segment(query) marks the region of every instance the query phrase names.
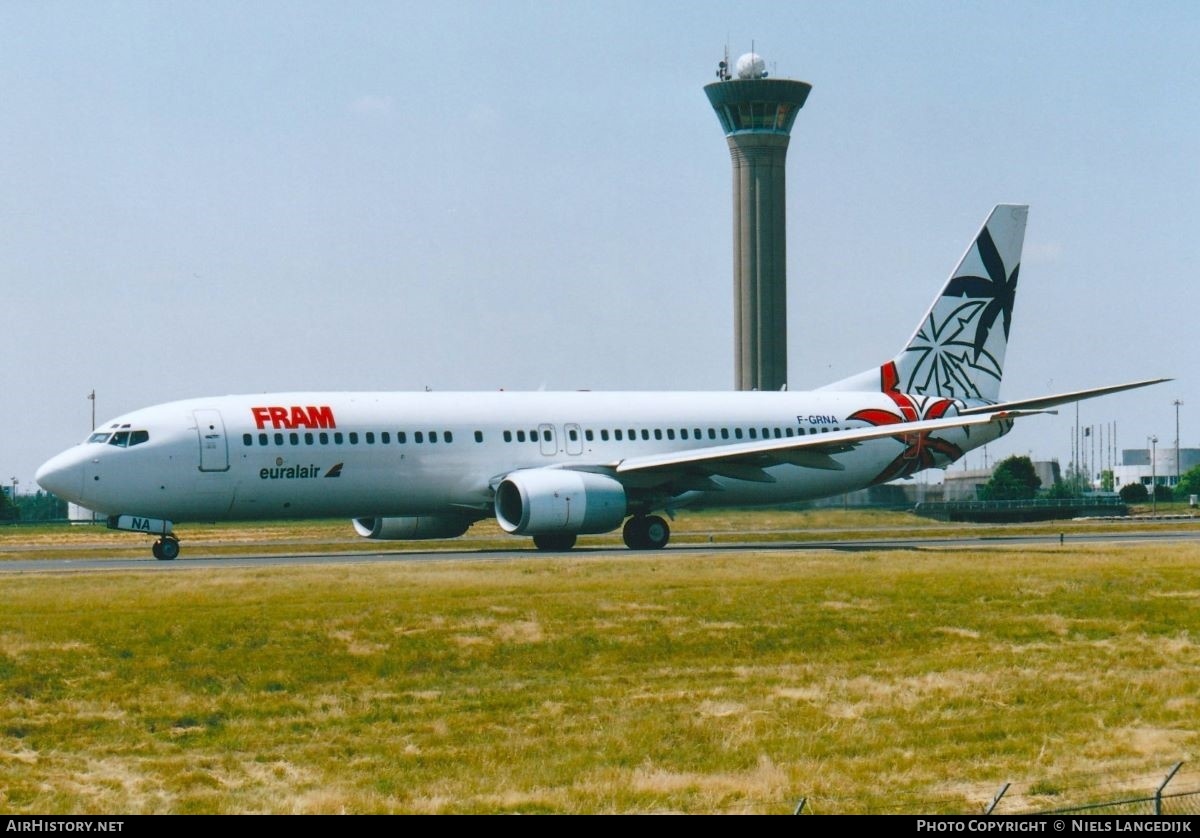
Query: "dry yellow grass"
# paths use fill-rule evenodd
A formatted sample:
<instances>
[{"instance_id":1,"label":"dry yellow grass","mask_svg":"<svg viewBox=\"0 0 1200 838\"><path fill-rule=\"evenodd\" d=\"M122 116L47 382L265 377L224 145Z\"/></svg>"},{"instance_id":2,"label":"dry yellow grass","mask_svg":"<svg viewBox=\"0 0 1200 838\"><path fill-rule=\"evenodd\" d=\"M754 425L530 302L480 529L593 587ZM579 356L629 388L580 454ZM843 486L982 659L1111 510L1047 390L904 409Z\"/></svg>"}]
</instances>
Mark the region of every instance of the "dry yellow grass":
<instances>
[{"instance_id":1,"label":"dry yellow grass","mask_svg":"<svg viewBox=\"0 0 1200 838\"><path fill-rule=\"evenodd\" d=\"M1187 546L894 551L634 554L618 559L567 557L169 572L151 562L139 572L0 576L0 680L0 809L11 812L788 812L802 796L816 812L979 812L1002 782L1013 781L1008 812L1151 789L1172 763L1191 760L1200 742L1200 547Z\"/></svg>"}]
</instances>

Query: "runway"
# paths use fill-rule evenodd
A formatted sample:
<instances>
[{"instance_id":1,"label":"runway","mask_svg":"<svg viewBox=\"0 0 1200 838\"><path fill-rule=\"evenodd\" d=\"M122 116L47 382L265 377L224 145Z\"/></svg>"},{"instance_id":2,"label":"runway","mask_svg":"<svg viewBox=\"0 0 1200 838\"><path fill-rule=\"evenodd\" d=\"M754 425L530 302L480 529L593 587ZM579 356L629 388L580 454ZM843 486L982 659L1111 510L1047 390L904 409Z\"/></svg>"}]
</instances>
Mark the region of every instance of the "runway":
<instances>
[{"instance_id":1,"label":"runway","mask_svg":"<svg viewBox=\"0 0 1200 838\"><path fill-rule=\"evenodd\" d=\"M1156 531L994 536L860 539L852 540L742 542L713 544L680 543L658 551L632 551L623 547L580 547L561 553L536 551L523 540L510 549L454 549L433 551L396 549L374 552L308 553L256 553L252 548L235 555L185 555L174 561L158 561L151 558L48 558L0 562L0 574L91 572L145 570L164 572L226 568L453 561L492 562L537 559L603 558L610 559L625 557L668 558L672 555L770 553L828 551L859 552L905 550L931 550L1048 547L1056 545L1108 545L1165 544L1200 540L1200 526Z\"/></svg>"}]
</instances>

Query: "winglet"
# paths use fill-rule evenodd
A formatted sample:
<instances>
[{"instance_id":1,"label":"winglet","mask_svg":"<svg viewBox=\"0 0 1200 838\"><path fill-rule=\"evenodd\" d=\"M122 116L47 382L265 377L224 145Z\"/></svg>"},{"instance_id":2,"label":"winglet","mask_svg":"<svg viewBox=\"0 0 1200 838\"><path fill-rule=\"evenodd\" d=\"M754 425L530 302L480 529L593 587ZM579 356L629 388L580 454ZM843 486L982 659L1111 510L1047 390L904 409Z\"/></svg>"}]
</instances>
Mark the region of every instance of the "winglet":
<instances>
[{"instance_id":1,"label":"winglet","mask_svg":"<svg viewBox=\"0 0 1200 838\"><path fill-rule=\"evenodd\" d=\"M957 414L964 416L987 413L1006 412L1047 412L1048 408L1110 394L1157 384L1173 380L1169 378L1153 379L1070 392L996 404L992 404L960 409Z\"/></svg>"}]
</instances>

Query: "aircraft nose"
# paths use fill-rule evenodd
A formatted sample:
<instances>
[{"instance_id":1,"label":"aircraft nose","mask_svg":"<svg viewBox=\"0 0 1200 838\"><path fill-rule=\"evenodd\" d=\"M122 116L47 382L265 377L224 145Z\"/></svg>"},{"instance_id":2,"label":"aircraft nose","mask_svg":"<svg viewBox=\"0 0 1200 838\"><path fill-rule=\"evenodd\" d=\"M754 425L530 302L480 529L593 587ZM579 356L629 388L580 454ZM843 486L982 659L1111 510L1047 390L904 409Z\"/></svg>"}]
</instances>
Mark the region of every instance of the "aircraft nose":
<instances>
[{"instance_id":1,"label":"aircraft nose","mask_svg":"<svg viewBox=\"0 0 1200 838\"><path fill-rule=\"evenodd\" d=\"M35 480L44 490L68 501L80 502L82 495L84 470L83 461L74 448L55 456L39 467L35 475Z\"/></svg>"}]
</instances>

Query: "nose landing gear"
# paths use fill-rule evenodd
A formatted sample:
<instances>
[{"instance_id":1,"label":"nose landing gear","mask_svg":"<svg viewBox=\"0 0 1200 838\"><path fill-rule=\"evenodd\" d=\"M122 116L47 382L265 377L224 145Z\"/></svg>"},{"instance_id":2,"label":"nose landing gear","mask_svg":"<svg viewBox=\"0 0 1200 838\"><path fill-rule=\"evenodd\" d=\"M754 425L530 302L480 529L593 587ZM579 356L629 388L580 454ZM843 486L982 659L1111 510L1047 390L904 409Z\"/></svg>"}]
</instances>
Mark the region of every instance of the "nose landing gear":
<instances>
[{"instance_id":1,"label":"nose landing gear","mask_svg":"<svg viewBox=\"0 0 1200 838\"><path fill-rule=\"evenodd\" d=\"M108 528L142 533L150 535L158 534L159 538L152 545L151 552L155 559L167 561L176 559L180 552L179 541L172 531L173 527L172 522L168 520L129 515L110 515L107 520Z\"/></svg>"}]
</instances>

